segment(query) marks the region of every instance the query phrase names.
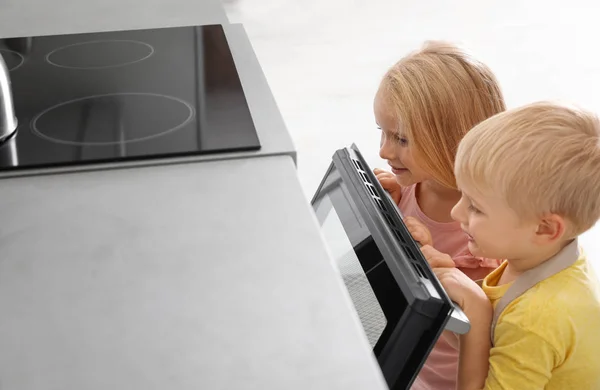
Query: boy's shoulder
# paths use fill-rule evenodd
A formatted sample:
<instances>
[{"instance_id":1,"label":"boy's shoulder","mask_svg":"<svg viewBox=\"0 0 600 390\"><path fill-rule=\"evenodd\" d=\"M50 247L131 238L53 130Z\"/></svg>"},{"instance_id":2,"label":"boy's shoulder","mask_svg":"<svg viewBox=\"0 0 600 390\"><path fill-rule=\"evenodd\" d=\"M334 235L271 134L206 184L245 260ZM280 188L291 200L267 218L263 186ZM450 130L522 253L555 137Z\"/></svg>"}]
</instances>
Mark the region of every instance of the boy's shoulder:
<instances>
[{"instance_id":1,"label":"boy's shoulder","mask_svg":"<svg viewBox=\"0 0 600 390\"><path fill-rule=\"evenodd\" d=\"M509 304L503 312L499 320L509 322L526 331L530 331L548 339L552 339L575 332L580 333L596 332L600 325L600 284L586 256L582 252L576 263L564 270L542 281Z\"/></svg>"},{"instance_id":2,"label":"boy's shoulder","mask_svg":"<svg viewBox=\"0 0 600 390\"><path fill-rule=\"evenodd\" d=\"M597 373L600 369L600 361L597 357L600 344L600 285L591 266L584 256L580 256L576 263L564 270L540 282L509 304L502 313L495 329L494 345L501 350L514 355L512 359L535 359L537 365L541 365L551 372L553 388L565 388L566 384L578 383L578 388L598 388Z\"/></svg>"}]
</instances>

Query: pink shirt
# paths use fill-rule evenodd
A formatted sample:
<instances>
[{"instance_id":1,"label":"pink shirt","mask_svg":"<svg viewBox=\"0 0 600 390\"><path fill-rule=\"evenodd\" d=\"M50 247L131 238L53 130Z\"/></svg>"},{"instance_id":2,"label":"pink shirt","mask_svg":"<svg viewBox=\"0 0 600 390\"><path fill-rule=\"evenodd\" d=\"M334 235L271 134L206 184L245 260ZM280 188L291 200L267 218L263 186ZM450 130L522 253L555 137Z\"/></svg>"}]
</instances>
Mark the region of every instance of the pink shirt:
<instances>
[{"instance_id":1,"label":"pink shirt","mask_svg":"<svg viewBox=\"0 0 600 390\"><path fill-rule=\"evenodd\" d=\"M434 248L443 253L450 255L458 268L474 280L481 279L500 265L501 261L477 258L471 255L467 247L468 241L458 222L449 222L443 223L434 221L424 214L418 205L415 193L416 184L402 189L402 197L398 205L404 216L411 216L416 218L426 225L432 235ZM413 390L454 390L456 386L456 379L458 368L458 351L451 347L444 338L440 337L411 388Z\"/></svg>"}]
</instances>

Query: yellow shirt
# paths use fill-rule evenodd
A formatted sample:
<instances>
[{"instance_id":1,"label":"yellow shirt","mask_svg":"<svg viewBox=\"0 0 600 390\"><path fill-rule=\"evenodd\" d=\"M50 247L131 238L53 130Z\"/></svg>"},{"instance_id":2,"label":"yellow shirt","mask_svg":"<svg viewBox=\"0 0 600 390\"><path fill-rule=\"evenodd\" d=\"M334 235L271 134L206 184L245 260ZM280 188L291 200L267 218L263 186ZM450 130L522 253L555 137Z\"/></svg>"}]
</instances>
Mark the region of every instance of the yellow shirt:
<instances>
[{"instance_id":1,"label":"yellow shirt","mask_svg":"<svg viewBox=\"0 0 600 390\"><path fill-rule=\"evenodd\" d=\"M494 345L490 352L490 366L485 388L491 390L524 390L535 389L558 390L593 390L600 389L600 286L582 251L580 257L572 266L539 283L508 304L498 319L494 335ZM511 284L496 286L507 264L506 262L485 278L482 287L494 307Z\"/></svg>"}]
</instances>

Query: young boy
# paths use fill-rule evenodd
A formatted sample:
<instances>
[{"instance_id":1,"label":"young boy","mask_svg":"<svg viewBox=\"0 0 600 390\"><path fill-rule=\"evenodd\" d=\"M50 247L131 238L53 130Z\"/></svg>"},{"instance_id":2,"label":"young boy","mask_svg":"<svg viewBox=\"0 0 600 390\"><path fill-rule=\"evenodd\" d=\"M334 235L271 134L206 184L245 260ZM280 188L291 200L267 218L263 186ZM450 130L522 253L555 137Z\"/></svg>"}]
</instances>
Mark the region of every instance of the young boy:
<instances>
[{"instance_id":1,"label":"young boy","mask_svg":"<svg viewBox=\"0 0 600 390\"><path fill-rule=\"evenodd\" d=\"M451 298L462 307L472 323L471 332L459 337L460 347L458 389L515 389L579 390L600 389L600 286L585 255L578 247L577 236L589 229L600 219L600 123L594 115L574 107L542 102L504 112L482 122L469 132L459 144L454 173L463 196L451 213L453 218L458 221L469 238L469 249L474 256L507 260L484 279L481 288L440 256L428 259Z\"/></svg>"}]
</instances>

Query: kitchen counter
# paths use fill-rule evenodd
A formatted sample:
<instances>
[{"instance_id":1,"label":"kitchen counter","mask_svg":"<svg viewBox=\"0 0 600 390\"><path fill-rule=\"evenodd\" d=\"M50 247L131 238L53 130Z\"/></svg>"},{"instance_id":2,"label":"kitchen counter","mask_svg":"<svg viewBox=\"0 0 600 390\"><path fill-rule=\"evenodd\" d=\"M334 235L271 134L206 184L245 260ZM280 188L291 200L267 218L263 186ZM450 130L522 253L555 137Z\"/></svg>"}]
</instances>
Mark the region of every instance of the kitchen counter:
<instances>
[{"instance_id":1,"label":"kitchen counter","mask_svg":"<svg viewBox=\"0 0 600 390\"><path fill-rule=\"evenodd\" d=\"M261 143L261 149L257 151L236 152L123 163L116 165L103 165L103 170L110 167L143 166L198 161L205 161L280 155L288 155L296 162L296 150L267 82L242 25L238 24L228 24L227 17L219 0L180 0L170 1L152 0L141 2L134 0L108 0L100 2L93 1L55 0L51 2L38 0L4 0L0 14L0 38L120 30L191 25L224 24L224 29L240 78L252 117ZM39 173L33 170L26 172L0 172L0 177L8 177ZM79 170L97 169L97 165L80 166ZM51 172L60 172L65 168L51 169Z\"/></svg>"},{"instance_id":2,"label":"kitchen counter","mask_svg":"<svg viewBox=\"0 0 600 390\"><path fill-rule=\"evenodd\" d=\"M13 390L70 389L180 390L185 389L386 389L359 322L326 251L314 217L302 193L292 160L286 156L239 160L3 179L0 188L0 248L0 387Z\"/></svg>"},{"instance_id":3,"label":"kitchen counter","mask_svg":"<svg viewBox=\"0 0 600 390\"><path fill-rule=\"evenodd\" d=\"M223 24L262 145L261 151L223 154L146 162L147 166L104 166L87 172L51 173L29 177L3 177L0 181L0 314L0 389L22 390L55 389L105 390L270 389L361 389L378 390L386 387L354 309L326 250L313 213L301 189L294 166L296 152L255 55L241 25L230 25L218 0L105 0L101 2L74 0L4 0L0 14L0 37L28 36L203 24Z\"/></svg>"}]
</instances>

